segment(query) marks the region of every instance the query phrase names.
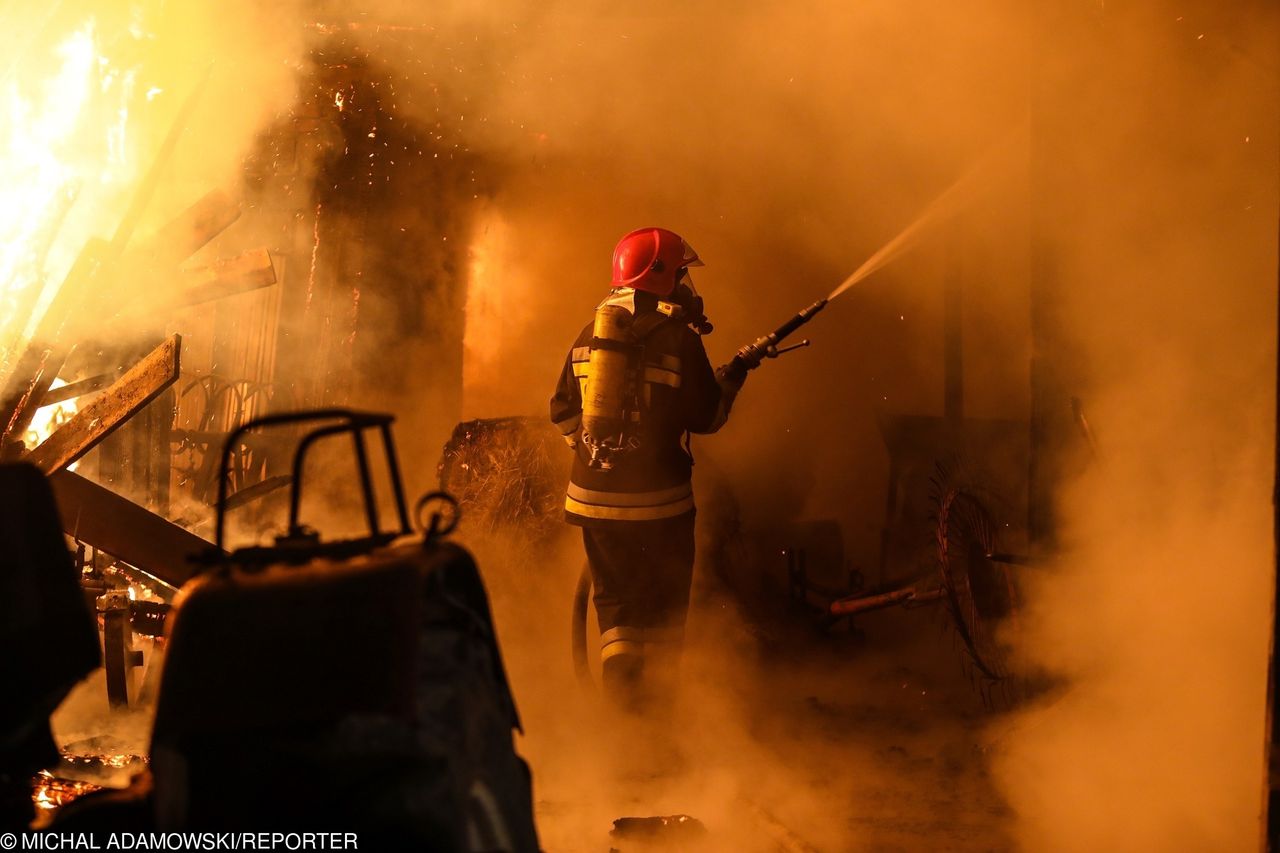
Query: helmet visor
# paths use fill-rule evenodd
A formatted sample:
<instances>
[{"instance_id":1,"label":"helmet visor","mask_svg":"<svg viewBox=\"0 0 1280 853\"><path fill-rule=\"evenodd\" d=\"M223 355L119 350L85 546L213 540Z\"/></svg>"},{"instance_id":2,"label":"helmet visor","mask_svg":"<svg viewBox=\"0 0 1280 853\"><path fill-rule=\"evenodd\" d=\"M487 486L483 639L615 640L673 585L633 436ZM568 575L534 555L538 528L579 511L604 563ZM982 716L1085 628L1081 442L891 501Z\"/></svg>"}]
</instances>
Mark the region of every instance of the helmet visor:
<instances>
[{"instance_id":1,"label":"helmet visor","mask_svg":"<svg viewBox=\"0 0 1280 853\"><path fill-rule=\"evenodd\" d=\"M682 265L686 267L695 266L702 266L705 264L700 260L696 251L685 240L681 239L682 249Z\"/></svg>"},{"instance_id":2,"label":"helmet visor","mask_svg":"<svg viewBox=\"0 0 1280 853\"><path fill-rule=\"evenodd\" d=\"M698 296L697 291L687 267L682 267L678 273L676 285L676 289L685 288L693 295Z\"/></svg>"}]
</instances>

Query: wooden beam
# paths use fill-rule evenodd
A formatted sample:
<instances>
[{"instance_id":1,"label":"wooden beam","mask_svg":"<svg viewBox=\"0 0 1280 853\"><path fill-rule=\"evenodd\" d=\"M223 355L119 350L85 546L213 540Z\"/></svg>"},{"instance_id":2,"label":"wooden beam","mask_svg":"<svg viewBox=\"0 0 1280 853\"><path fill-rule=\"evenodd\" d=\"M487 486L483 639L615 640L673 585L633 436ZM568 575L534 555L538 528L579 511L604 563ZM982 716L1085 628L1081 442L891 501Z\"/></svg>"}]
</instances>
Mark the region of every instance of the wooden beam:
<instances>
[{"instance_id":1,"label":"wooden beam","mask_svg":"<svg viewBox=\"0 0 1280 853\"><path fill-rule=\"evenodd\" d=\"M28 459L49 476L77 460L177 380L179 374L181 337L173 335L130 369L108 389L78 412L29 454Z\"/></svg>"},{"instance_id":2,"label":"wooden beam","mask_svg":"<svg viewBox=\"0 0 1280 853\"><path fill-rule=\"evenodd\" d=\"M174 586L179 586L195 574L195 568L189 561L190 557L212 548L212 543L75 473L63 470L53 474L50 479L65 533Z\"/></svg>"},{"instance_id":3,"label":"wooden beam","mask_svg":"<svg viewBox=\"0 0 1280 853\"><path fill-rule=\"evenodd\" d=\"M222 259L209 266L182 271L183 289L176 295L181 306L191 306L275 284L277 280L271 256L267 248L258 248L232 258Z\"/></svg>"},{"instance_id":4,"label":"wooden beam","mask_svg":"<svg viewBox=\"0 0 1280 853\"><path fill-rule=\"evenodd\" d=\"M240 205L223 190L213 190L158 230L137 249L130 251L124 260L126 267L149 267L163 273L179 265L236 221L241 215Z\"/></svg>"},{"instance_id":5,"label":"wooden beam","mask_svg":"<svg viewBox=\"0 0 1280 853\"><path fill-rule=\"evenodd\" d=\"M141 320L167 317L174 310L208 302L276 284L276 276L270 252L265 248L258 248L234 257L219 260L210 265L178 271L158 268L144 275L141 285L133 288L121 310L110 322L115 325L136 324Z\"/></svg>"},{"instance_id":6,"label":"wooden beam","mask_svg":"<svg viewBox=\"0 0 1280 853\"><path fill-rule=\"evenodd\" d=\"M107 287L102 272L109 248L103 240L91 239L85 245L30 339L24 343L0 394L0 435L6 443L0 450L0 456L8 456L10 447L21 439L35 412L70 353L77 332L85 325L87 317L95 316L96 294Z\"/></svg>"},{"instance_id":7,"label":"wooden beam","mask_svg":"<svg viewBox=\"0 0 1280 853\"><path fill-rule=\"evenodd\" d=\"M120 374L115 372L98 375L50 389L40 401L39 407L49 406L104 389L117 379Z\"/></svg>"}]
</instances>

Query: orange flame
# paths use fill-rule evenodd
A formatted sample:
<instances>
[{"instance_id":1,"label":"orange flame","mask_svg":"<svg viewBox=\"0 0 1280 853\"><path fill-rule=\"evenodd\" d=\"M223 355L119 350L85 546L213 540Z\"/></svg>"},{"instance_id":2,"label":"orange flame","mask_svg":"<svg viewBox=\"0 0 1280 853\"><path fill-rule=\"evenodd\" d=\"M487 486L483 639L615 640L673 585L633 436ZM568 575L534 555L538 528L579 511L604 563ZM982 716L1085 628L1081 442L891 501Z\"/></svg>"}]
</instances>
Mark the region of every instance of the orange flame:
<instances>
[{"instance_id":1,"label":"orange flame","mask_svg":"<svg viewBox=\"0 0 1280 853\"><path fill-rule=\"evenodd\" d=\"M135 96L137 68L120 66L102 53L95 21L89 20L44 55L34 48L20 59L9 78L0 78L0 172L5 178L0 190L0 312L18 323L2 331L9 338L21 335L45 307L83 242L91 235L111 232L124 194L137 176L137 159L128 109Z\"/></svg>"},{"instance_id":2,"label":"orange flame","mask_svg":"<svg viewBox=\"0 0 1280 853\"><path fill-rule=\"evenodd\" d=\"M77 412L78 408L75 398L39 408L36 412L23 438L24 445L28 450L32 450L47 438L60 426L68 421ZM51 390L64 386L67 382L56 378L51 385Z\"/></svg>"}]
</instances>

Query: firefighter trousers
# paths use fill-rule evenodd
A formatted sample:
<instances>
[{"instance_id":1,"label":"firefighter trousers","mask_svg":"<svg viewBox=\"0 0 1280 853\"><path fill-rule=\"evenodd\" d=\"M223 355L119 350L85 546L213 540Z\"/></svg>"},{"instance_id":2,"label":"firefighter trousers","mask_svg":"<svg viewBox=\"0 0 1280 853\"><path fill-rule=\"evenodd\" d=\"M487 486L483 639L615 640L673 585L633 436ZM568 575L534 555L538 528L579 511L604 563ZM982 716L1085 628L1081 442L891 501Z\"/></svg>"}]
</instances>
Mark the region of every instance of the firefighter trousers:
<instances>
[{"instance_id":1,"label":"firefighter trousers","mask_svg":"<svg viewBox=\"0 0 1280 853\"><path fill-rule=\"evenodd\" d=\"M606 692L628 704L645 681L650 690L665 691L668 686L656 683L673 677L683 637L694 564L694 513L690 512L675 518L640 522L620 522L598 527L583 527L583 539L594 587L594 600L601 632L601 654Z\"/></svg>"}]
</instances>

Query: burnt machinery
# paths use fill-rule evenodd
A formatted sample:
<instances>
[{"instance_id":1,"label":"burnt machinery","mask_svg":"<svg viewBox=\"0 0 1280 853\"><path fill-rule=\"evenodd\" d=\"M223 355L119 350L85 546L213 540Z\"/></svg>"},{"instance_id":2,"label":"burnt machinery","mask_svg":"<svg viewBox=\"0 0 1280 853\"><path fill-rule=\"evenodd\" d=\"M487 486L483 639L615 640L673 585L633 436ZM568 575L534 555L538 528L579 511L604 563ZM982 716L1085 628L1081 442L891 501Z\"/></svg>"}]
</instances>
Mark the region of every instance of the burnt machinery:
<instances>
[{"instance_id":1,"label":"burnt machinery","mask_svg":"<svg viewBox=\"0 0 1280 853\"><path fill-rule=\"evenodd\" d=\"M130 788L128 814L161 829L230 829L247 825L293 830L310 825L319 813L379 842L433 849L527 851L538 850L527 767L512 747L511 731L521 725L504 670L483 582L469 553L444 539L458 522L457 502L445 492L429 492L410 515L401 479L389 415L336 409L270 415L252 420L227 436L221 457L215 541L190 554L193 574L163 613L154 613L108 588L97 599L109 639L151 619L166 641L150 749L149 781ZM270 543L228 549L229 514L236 507L225 483L242 435L271 430L291 431L296 442L287 505L287 527ZM356 461L354 491L364 529L354 536L327 538L303 519L303 487L315 484L314 450L329 438L340 450L344 439ZM120 803L87 795L77 805L76 820L93 822L93 809L120 809ZM375 476L375 458L386 461L382 478Z\"/></svg>"}]
</instances>

